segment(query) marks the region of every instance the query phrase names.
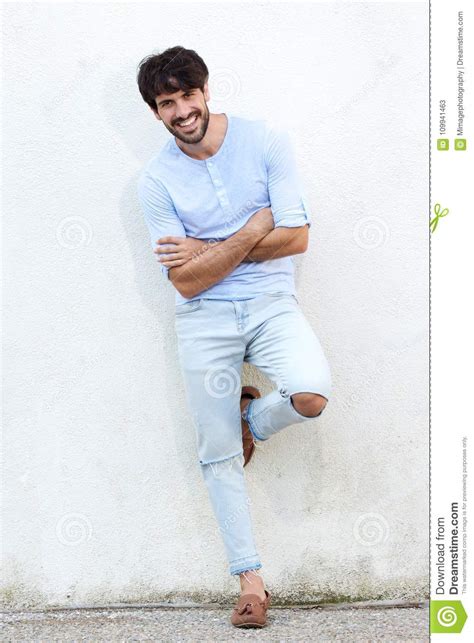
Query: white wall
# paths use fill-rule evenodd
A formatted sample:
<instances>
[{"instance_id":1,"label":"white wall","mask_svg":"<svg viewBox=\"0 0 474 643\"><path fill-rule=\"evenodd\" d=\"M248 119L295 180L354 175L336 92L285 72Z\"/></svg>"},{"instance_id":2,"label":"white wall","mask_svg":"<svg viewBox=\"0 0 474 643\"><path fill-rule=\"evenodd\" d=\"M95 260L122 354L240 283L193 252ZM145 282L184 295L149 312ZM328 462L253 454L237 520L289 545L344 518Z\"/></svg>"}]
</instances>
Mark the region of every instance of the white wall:
<instances>
[{"instance_id":1,"label":"white wall","mask_svg":"<svg viewBox=\"0 0 474 643\"><path fill-rule=\"evenodd\" d=\"M178 363L173 326L174 290L160 275L135 193L138 172L169 136L139 96L135 78L137 64L146 54L178 44L198 51L210 68L211 111L282 121L291 132L314 223L308 252L296 259L299 301L327 352L333 375L333 396L321 419L289 428L261 446L247 474L256 537L266 583L278 598L305 600L392 598L424 598L428 585L428 3L336 4L174 4L8 3L4 8L4 198L5 340L3 367L6 397L4 423L3 596L8 605L91 605L185 599L204 600L234 597L239 584L228 575L224 551L201 476ZM270 383L246 365L245 378L270 391Z\"/></svg>"}]
</instances>

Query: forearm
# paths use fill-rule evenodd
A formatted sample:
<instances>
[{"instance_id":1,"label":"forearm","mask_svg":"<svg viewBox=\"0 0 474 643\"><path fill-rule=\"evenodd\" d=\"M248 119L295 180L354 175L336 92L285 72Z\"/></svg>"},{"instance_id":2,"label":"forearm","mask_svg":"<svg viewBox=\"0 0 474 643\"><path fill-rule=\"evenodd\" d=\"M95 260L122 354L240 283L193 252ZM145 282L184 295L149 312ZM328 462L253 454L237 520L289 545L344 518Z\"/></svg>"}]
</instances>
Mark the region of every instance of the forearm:
<instances>
[{"instance_id":1,"label":"forearm","mask_svg":"<svg viewBox=\"0 0 474 643\"><path fill-rule=\"evenodd\" d=\"M256 262L270 260L302 253L306 251L308 234L307 226L306 224L300 227L291 228L285 227L277 227L272 230L252 248L243 261L246 262Z\"/></svg>"},{"instance_id":2,"label":"forearm","mask_svg":"<svg viewBox=\"0 0 474 643\"><path fill-rule=\"evenodd\" d=\"M191 298L220 281L236 268L243 260L257 243L266 235L267 231L249 226L245 226L226 240L211 244L203 252L181 266L170 268L170 277L173 284L184 297Z\"/></svg>"},{"instance_id":3,"label":"forearm","mask_svg":"<svg viewBox=\"0 0 474 643\"><path fill-rule=\"evenodd\" d=\"M306 224L302 226L293 228L283 227L276 228L268 232L247 254L242 261L243 263L264 261L302 253L306 251L308 242L308 229ZM221 241L216 241L212 239L205 239L187 238L192 240L197 247L193 254L191 261L197 261L210 247L224 243Z\"/></svg>"}]
</instances>

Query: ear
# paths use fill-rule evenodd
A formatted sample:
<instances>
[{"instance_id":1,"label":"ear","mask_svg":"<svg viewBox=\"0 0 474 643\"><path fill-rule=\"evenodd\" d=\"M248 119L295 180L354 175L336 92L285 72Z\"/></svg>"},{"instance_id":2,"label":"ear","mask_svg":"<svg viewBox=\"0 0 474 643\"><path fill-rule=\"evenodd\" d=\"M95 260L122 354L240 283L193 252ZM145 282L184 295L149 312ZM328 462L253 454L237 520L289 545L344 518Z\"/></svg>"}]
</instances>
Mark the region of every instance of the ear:
<instances>
[{"instance_id":1,"label":"ear","mask_svg":"<svg viewBox=\"0 0 474 643\"><path fill-rule=\"evenodd\" d=\"M150 105L149 107L150 109L157 120L160 121L162 120L157 111L155 111Z\"/></svg>"},{"instance_id":2,"label":"ear","mask_svg":"<svg viewBox=\"0 0 474 643\"><path fill-rule=\"evenodd\" d=\"M208 102L210 99L210 95L209 90L208 83L207 81L204 85L203 90L204 97L206 102Z\"/></svg>"}]
</instances>

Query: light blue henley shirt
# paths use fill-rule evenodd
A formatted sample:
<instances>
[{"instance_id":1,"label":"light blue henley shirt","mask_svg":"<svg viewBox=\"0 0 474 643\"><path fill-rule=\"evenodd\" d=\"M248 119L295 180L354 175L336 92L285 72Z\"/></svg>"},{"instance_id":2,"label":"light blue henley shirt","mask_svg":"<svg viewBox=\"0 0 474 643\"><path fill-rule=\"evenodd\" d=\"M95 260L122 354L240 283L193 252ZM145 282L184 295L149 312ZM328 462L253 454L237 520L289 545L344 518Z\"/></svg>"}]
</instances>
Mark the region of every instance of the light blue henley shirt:
<instances>
[{"instance_id":1,"label":"light blue henley shirt","mask_svg":"<svg viewBox=\"0 0 474 643\"><path fill-rule=\"evenodd\" d=\"M157 239L166 236L187 236L203 239L224 240L244 226L252 214L265 207L271 207L276 227L298 227L307 224L311 227L311 219L297 170L290 138L286 131L263 120L252 120L227 114L227 128L223 142L215 154L204 160L193 159L180 149L174 137L170 138L158 154L151 158L142 170L138 182L138 195L150 236L152 248L157 248ZM282 292L296 294L294 279L294 258L290 256L258 262L240 263L228 276L190 299L185 298L176 290L175 304L179 305L195 299L204 298L235 300L248 299L269 292ZM164 275L168 278L168 268L159 264Z\"/></svg>"}]
</instances>

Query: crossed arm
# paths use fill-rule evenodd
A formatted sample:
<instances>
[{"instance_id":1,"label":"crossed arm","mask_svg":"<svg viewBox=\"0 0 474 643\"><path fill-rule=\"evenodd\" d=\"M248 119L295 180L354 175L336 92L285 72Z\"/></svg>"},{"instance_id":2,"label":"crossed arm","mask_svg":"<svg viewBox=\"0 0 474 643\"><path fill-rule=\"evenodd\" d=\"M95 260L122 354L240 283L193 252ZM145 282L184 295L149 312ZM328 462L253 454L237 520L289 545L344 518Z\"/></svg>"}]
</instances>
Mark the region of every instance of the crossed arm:
<instances>
[{"instance_id":1,"label":"crossed arm","mask_svg":"<svg viewBox=\"0 0 474 643\"><path fill-rule=\"evenodd\" d=\"M169 269L169 276L173 284L183 297L191 298L223 279L241 262L265 261L306 252L308 244L308 224L295 228L283 227L273 228L273 217L270 208L264 208L255 214L250 219L240 230L223 241L204 240L191 237L181 237L165 236L156 241L161 246L154 250L160 262Z\"/></svg>"},{"instance_id":2,"label":"crossed arm","mask_svg":"<svg viewBox=\"0 0 474 643\"><path fill-rule=\"evenodd\" d=\"M243 261L246 262L259 262L293 255L303 253L307 250L308 242L308 225L306 224L295 228L287 227L277 227L272 230L252 248Z\"/></svg>"}]
</instances>

